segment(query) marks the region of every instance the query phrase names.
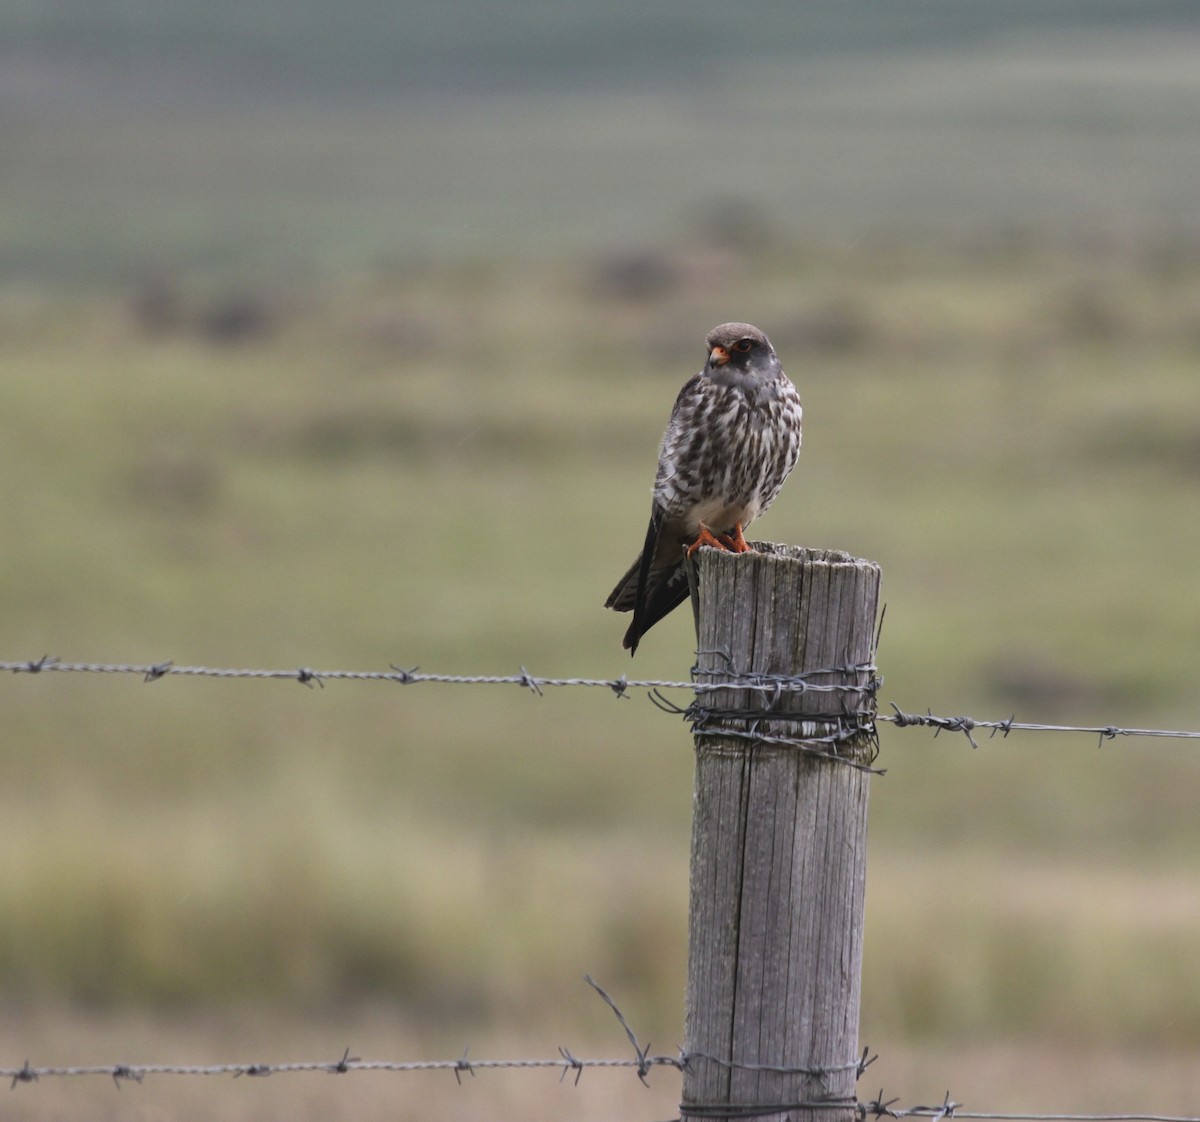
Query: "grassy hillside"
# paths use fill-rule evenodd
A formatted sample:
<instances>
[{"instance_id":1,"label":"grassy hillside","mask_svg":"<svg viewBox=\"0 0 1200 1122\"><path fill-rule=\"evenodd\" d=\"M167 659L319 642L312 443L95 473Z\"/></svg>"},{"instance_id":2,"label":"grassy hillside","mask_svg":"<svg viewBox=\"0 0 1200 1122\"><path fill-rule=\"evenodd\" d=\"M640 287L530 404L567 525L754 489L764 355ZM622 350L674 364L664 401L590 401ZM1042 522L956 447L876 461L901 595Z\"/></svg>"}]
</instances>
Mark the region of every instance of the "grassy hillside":
<instances>
[{"instance_id":1,"label":"grassy hillside","mask_svg":"<svg viewBox=\"0 0 1200 1122\"><path fill-rule=\"evenodd\" d=\"M1200 237L1195 192L1200 90L1193 0L729 4L668 0L639 10L518 0L494 12L455 0L419 12L360 5L70 1L0 7L0 605L0 658L330 668L686 678L693 644L686 611L650 632L633 666L618 648L624 622L599 606L641 543L656 447L670 404L713 323L743 317L767 328L806 401L806 444L796 477L752 536L853 551L884 566L883 707L1073 723L1200 728L1195 693ZM357 1050L373 1058L551 1054L558 1043L614 1055L625 1043L580 976L601 978L657 1051L680 1041L692 758L686 728L639 696L486 688L13 675L0 678L0 1054L40 1062L288 1060ZM1197 755L1188 742L1023 736L985 740L885 727L872 807L863 1039L884 1056L871 1075L912 1102L953 1095L983 1109L1196 1112L1196 945ZM615 1091L589 1073L579 1089L481 1077L468 1088L336 1080L131 1088L137 1110L198 1117L670 1117L678 1092L669 1077ZM14 1091L27 1118L128 1117L129 1097L49 1081Z\"/></svg>"},{"instance_id":2,"label":"grassy hillside","mask_svg":"<svg viewBox=\"0 0 1200 1122\"><path fill-rule=\"evenodd\" d=\"M324 0L255 0L251 3L216 0L199 6L184 0L64 0L53 5L13 4L0 11L0 33L16 60L85 67L173 86L177 96L200 85L210 93L285 92L293 98L408 90L443 94L502 87L572 89L582 84L616 90L632 80L649 86L701 81L731 64L766 57L803 63L816 58L979 45L995 38L1195 26L1195 7L1185 0L1063 0L1051 6L1032 0L1012 0L1000 6L981 0L915 0L863 10L832 0L811 0L802 7L778 2L757 3L737 10L715 0L665 0L640 10L621 10L585 0L567 7L548 0L509 0L499 9L465 0L449 0L434 7L403 2L384 9L363 0L349 0L335 7Z\"/></svg>"},{"instance_id":3,"label":"grassy hillside","mask_svg":"<svg viewBox=\"0 0 1200 1122\"><path fill-rule=\"evenodd\" d=\"M882 562L888 611L881 657L885 705L1027 719L1197 727L1190 668L1200 614L1192 584L1200 530L1193 513L1200 436L1194 423L1200 260L1187 252L998 246L916 251L865 245L838 255L796 246L721 258L731 286L715 286L693 256L659 257L653 294L620 271L544 266L405 273L344 289L260 300L236 337L205 292L142 293L138 302L9 302L4 313L2 471L7 544L0 573L6 657L323 668L419 665L428 671L612 676L632 668L618 648L622 622L599 606L640 542L655 444L676 387L699 362L702 333L721 317L746 316L768 327L805 397L808 430L800 472L757 532L772 539L849 549ZM5 719L1 971L11 999L136 1006L255 999L301 1006L373 997L447 1024L580 1013L563 999L587 970L614 986L657 1039L678 1035L691 763L686 730L639 697L381 686L13 676L0 682ZM1196 754L1183 743L1012 738L981 743L886 728L873 808L866 1020L870 1040L1057 1034L1082 1043L1197 1039L1200 1021L1180 977L1195 971ZM652 632L632 669L648 676L686 677L692 641L683 613Z\"/></svg>"},{"instance_id":4,"label":"grassy hillside","mask_svg":"<svg viewBox=\"0 0 1200 1122\"><path fill-rule=\"evenodd\" d=\"M156 6L154 16L99 7L79 32L63 7L27 13L25 30L8 38L1 72L0 281L92 287L151 273L263 280L392 266L398 261L536 258L778 231L839 246L872 235L926 236L994 228L1196 234L1195 167L1199 94L1194 6L1138 4L1133 22L1117 18L1122 6L934 3L859 7L834 0L824 5L755 5L754 13L689 2L690 21L671 3L619 20L598 9L517 5L499 26L468 21L460 32L434 19L378 27L338 11L336 28L325 29L314 4L273 21L255 7L221 23L221 5Z\"/></svg>"}]
</instances>

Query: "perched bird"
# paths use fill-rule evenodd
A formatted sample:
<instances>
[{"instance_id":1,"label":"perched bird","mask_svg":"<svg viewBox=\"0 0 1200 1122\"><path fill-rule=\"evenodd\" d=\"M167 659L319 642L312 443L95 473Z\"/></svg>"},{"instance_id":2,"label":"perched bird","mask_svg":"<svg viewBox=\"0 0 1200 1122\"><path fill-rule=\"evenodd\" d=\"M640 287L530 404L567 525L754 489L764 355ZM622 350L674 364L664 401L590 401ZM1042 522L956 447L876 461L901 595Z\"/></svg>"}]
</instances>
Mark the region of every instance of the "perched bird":
<instances>
[{"instance_id":1,"label":"perched bird","mask_svg":"<svg viewBox=\"0 0 1200 1122\"><path fill-rule=\"evenodd\" d=\"M605 607L634 613L622 645L633 654L645 632L689 596L683 553L707 545L738 552L749 551L742 532L768 508L796 463L801 443L802 408L797 390L784 373L769 339L760 329L745 323L727 323L712 329L707 338L708 356L704 368L684 385L677 398L662 442L653 492L652 510L643 551L611 593Z\"/></svg>"}]
</instances>

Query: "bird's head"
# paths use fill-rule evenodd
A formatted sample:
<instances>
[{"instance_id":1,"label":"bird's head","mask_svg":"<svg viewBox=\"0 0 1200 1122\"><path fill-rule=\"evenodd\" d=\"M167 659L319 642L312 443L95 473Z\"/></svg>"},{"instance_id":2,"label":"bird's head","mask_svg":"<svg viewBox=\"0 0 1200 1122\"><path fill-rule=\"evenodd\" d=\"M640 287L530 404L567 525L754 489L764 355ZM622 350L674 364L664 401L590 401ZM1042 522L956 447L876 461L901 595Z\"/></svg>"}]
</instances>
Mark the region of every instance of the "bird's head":
<instances>
[{"instance_id":1,"label":"bird's head","mask_svg":"<svg viewBox=\"0 0 1200 1122\"><path fill-rule=\"evenodd\" d=\"M721 380L737 380L774 375L779 369L778 360L767 336L759 329L749 324L733 322L720 325L711 331L706 340L708 348L707 373Z\"/></svg>"}]
</instances>

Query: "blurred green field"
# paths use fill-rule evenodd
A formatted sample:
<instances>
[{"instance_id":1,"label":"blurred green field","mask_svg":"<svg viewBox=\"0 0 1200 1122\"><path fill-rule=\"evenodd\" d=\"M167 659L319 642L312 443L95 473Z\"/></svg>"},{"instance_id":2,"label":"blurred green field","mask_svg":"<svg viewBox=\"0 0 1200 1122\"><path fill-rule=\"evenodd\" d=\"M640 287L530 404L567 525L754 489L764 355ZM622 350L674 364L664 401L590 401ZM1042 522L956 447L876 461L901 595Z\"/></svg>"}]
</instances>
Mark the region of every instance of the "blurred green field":
<instances>
[{"instance_id":1,"label":"blurred green field","mask_svg":"<svg viewBox=\"0 0 1200 1122\"><path fill-rule=\"evenodd\" d=\"M420 32L342 13L331 30L304 43L313 21L288 12L289 37L228 17L231 7L122 0L123 17L102 18L111 4L86 3L83 46L54 26L25 35L0 23L10 60L1 75L0 281L77 289L175 270L252 282L390 267L395 262L547 258L702 238L785 235L845 246L864 236L931 236L1034 227L1140 238L1198 234L1195 156L1200 140L1197 8L1184 0L988 4L987 0L908 0L894 11L875 6L868 20L840 0L758 6L753 19L709 0L671 0L618 20L605 5L562 6L523 0L520 9L554 9L497 21L474 4L453 27L422 12ZM32 7L28 21L55 23L52 10ZM324 13L325 0L292 6Z\"/></svg>"},{"instance_id":2,"label":"blurred green field","mask_svg":"<svg viewBox=\"0 0 1200 1122\"><path fill-rule=\"evenodd\" d=\"M0 658L257 666L687 678L693 640L686 610L652 630L631 666L603 600L642 542L656 447L672 400L714 323L745 318L767 329L804 397L807 427L800 469L753 537L854 551L884 568L883 706L994 718L1197 729L1200 269L1198 12L1192 0L905 0L904 5L661 3L640 9L516 0L497 11L458 0L427 8L316 0L67 0L0 7ZM604 692L233 681L44 674L0 677L0 1058L4 1064L266 1061L459 1057L625 1054L626 1039L581 975L599 978L657 1052L681 1044L692 754L686 727L641 698ZM1189 741L1019 735L978 741L885 725L872 805L862 1042L882 1054L859 1090L994 1110L1197 1113L1199 756ZM16 1087L8 1112L29 1122L70 1117L591 1119L673 1117L678 1076L587 1073L577 1089L554 1072L449 1076L154 1081L99 1095L87 1079Z\"/></svg>"},{"instance_id":3,"label":"blurred green field","mask_svg":"<svg viewBox=\"0 0 1200 1122\"><path fill-rule=\"evenodd\" d=\"M686 612L653 630L632 668L618 646L623 622L599 605L640 544L657 441L676 388L698 365L704 331L722 318L748 318L767 328L806 401L806 443L798 473L756 533L765 538L849 550L882 563L887 613L880 656L884 706L1030 720L1193 728L1200 456L1200 248L1186 244L1085 246L1010 239L989 244L719 251L725 283L712 283L714 258L683 250L641 261L400 269L340 286L220 294L184 287L74 300L11 293L0 311L0 481L7 539L0 568L5 657L247 666L384 669L393 664L454 673L686 677L693 647ZM599 977L650 1038L666 1047L681 1034L691 762L687 730L645 701L599 692L372 685L12 675L2 680L0 966L6 1009L158 1010L259 1005L317 1017L368 1002L425 1027L431 1041L545 1025L611 1040L608 1016L578 979ZM872 809L863 1039L882 1052L959 1041L1049 1041L1078 1048L1165 1048L1200 1042L1200 1009L1186 980L1198 973L1195 793L1200 761L1187 743L1017 736L969 747L964 738L885 726ZM242 307L241 319L215 316L217 298Z\"/></svg>"}]
</instances>

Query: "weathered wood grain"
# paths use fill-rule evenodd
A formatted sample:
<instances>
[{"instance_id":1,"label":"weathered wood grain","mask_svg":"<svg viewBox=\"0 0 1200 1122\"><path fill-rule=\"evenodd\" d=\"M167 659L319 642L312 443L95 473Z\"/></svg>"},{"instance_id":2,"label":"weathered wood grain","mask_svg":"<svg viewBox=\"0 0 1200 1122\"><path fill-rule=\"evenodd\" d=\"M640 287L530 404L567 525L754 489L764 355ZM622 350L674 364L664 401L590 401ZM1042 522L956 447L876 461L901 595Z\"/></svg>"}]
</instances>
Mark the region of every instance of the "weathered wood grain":
<instances>
[{"instance_id":1,"label":"weathered wood grain","mask_svg":"<svg viewBox=\"0 0 1200 1122\"><path fill-rule=\"evenodd\" d=\"M857 1057L869 773L790 747L718 731L805 740L821 752L833 746L820 738L839 728L838 714L874 704L867 686L861 690L783 694L762 721L716 714L696 743L688 979L686 1009L683 1109L725 1106L753 1107L834 1100L829 1108L771 1112L755 1117L847 1122L854 1114L853 1105L856 1072L847 1066ZM755 543L756 553L736 555L703 549L699 559L698 668L700 678L755 672L786 675L873 663L880 570L877 565L845 554ZM728 690L702 699L713 710L761 709L767 702L753 691ZM839 755L861 763L870 760L874 745L865 734L836 744ZM860 685L870 677L849 672L816 680ZM834 1068L823 1075L763 1068Z\"/></svg>"}]
</instances>

